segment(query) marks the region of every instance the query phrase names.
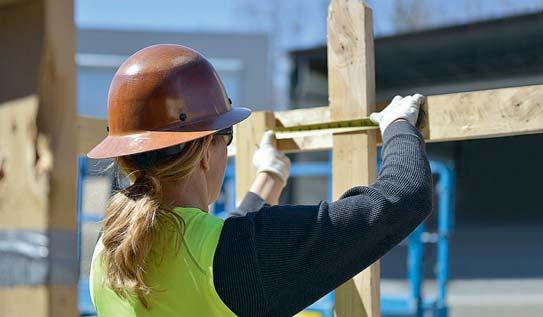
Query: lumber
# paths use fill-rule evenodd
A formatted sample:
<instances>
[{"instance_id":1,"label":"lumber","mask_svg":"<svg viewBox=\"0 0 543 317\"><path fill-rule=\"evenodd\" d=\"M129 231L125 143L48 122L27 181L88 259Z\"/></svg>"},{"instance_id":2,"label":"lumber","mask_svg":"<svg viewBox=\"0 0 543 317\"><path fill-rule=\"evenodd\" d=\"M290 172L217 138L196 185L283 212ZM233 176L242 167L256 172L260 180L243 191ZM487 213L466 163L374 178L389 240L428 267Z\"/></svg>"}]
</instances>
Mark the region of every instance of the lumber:
<instances>
[{"instance_id":1,"label":"lumber","mask_svg":"<svg viewBox=\"0 0 543 317\"><path fill-rule=\"evenodd\" d=\"M0 149L0 167L1 171L0 186L0 230L13 229L41 229L47 227L47 206L49 186L49 178L47 173L51 166L51 162L44 164L36 165L36 155L41 158L51 156L46 145L42 146L43 153L39 153L36 144L38 134L36 123L38 108L38 99L37 95L33 95L0 104ZM20 195L23 191L26 195ZM43 167L38 169L38 165ZM18 210L23 212L13 212Z\"/></svg>"},{"instance_id":2,"label":"lumber","mask_svg":"<svg viewBox=\"0 0 543 317\"><path fill-rule=\"evenodd\" d=\"M428 96L427 115L423 134L427 142L444 142L543 133L543 85L526 86ZM273 112L276 126L290 127L300 125L332 122L329 107L317 107ZM317 134L289 139L283 139L276 141L279 149L288 153L332 150L332 135L321 135ZM105 136L106 120L86 117L78 117L78 126L86 128L79 136L79 154L85 154ZM236 150L236 139L228 148L228 156L235 156ZM377 110L381 110L385 105L377 105ZM381 143L380 135L377 135L377 144Z\"/></svg>"},{"instance_id":3,"label":"lumber","mask_svg":"<svg viewBox=\"0 0 543 317\"><path fill-rule=\"evenodd\" d=\"M77 233L76 200L77 140L75 132L76 112L76 98L75 31L72 0L62 0L54 1L38 0L34 1L13 1L8 5L0 4L0 39L4 45L0 55L0 66L6 79L0 87L0 107L3 133L0 162L5 168L0 174L0 185L4 199L0 199L0 239L13 249L0 254L3 260L14 264L9 268L13 271L0 277L0 316L77 316ZM37 267L41 270L28 274L28 269ZM45 250L46 252L28 252L24 250ZM32 309L31 313L25 313L25 308ZM16 248L20 244L24 244L26 248ZM14 239L21 243L10 243Z\"/></svg>"},{"instance_id":4,"label":"lumber","mask_svg":"<svg viewBox=\"0 0 543 317\"><path fill-rule=\"evenodd\" d=\"M5 6L13 5L17 5L21 3L23 3L29 0L0 0L0 9Z\"/></svg>"},{"instance_id":5,"label":"lumber","mask_svg":"<svg viewBox=\"0 0 543 317\"><path fill-rule=\"evenodd\" d=\"M99 118L94 117L82 116L78 116L76 123L77 137L78 140L77 145L79 155L84 155L100 142L107 136L107 120Z\"/></svg>"},{"instance_id":6,"label":"lumber","mask_svg":"<svg viewBox=\"0 0 543 317\"><path fill-rule=\"evenodd\" d=\"M48 311L48 288L40 285L38 286L18 286L7 288L0 288L0 308L1 316L15 316L19 317L28 316L42 316ZM25 299L25 302L21 302L21 299ZM16 302L20 305L15 305Z\"/></svg>"},{"instance_id":7,"label":"lumber","mask_svg":"<svg viewBox=\"0 0 543 317\"><path fill-rule=\"evenodd\" d=\"M543 132L543 84L530 86L498 89L473 92L466 92L432 96L428 98L428 141L450 141L533 134Z\"/></svg>"},{"instance_id":8,"label":"lumber","mask_svg":"<svg viewBox=\"0 0 543 317\"><path fill-rule=\"evenodd\" d=\"M522 135L543 133L543 85L533 85L529 86L517 87L427 96L426 120L423 135L427 142L439 142L468 140ZM278 147L285 152L318 151L328 150L332 148L332 135L316 135L282 140L278 140ZM296 110L295 116L302 118L311 111L311 120L306 123L327 122L331 121L330 114L323 106L317 108ZM284 126L292 126L296 124L307 124L302 120L288 120L288 111L283 111L277 119L281 125L284 121ZM380 135L377 135L377 142L381 143ZM376 109L381 110L382 106Z\"/></svg>"},{"instance_id":9,"label":"lumber","mask_svg":"<svg viewBox=\"0 0 543 317\"><path fill-rule=\"evenodd\" d=\"M78 316L78 297L77 286L79 269L77 259L77 193L76 189L77 173L77 138L75 122L77 117L76 92L76 65L74 57L76 53L76 31L74 21L74 9L73 0L58 0L54 1L43 1L43 35L44 39L38 80L40 104L37 122L39 131L49 138L53 157L53 164L50 176L50 185L48 210L49 262L48 300L49 304L48 316Z\"/></svg>"},{"instance_id":10,"label":"lumber","mask_svg":"<svg viewBox=\"0 0 543 317\"><path fill-rule=\"evenodd\" d=\"M235 163L236 173L236 205L239 205L245 194L249 189L256 176L256 171L252 164L253 153L257 150L257 146L260 142L262 136L267 129L273 128L275 122L272 112L257 112L252 114L249 118L234 127L234 134L236 145L236 159Z\"/></svg>"},{"instance_id":11,"label":"lumber","mask_svg":"<svg viewBox=\"0 0 543 317\"><path fill-rule=\"evenodd\" d=\"M29 286L18 286L7 288L0 288L0 312L2 312L2 316L24 317L29 316L40 316L48 311L50 302L58 302L74 291L71 287L59 285L47 287L40 285L33 285ZM80 316L72 311L69 306L63 305L54 309L60 314L55 316ZM26 303L21 304L21 298L26 299ZM61 297L51 300L50 296ZM54 288L55 292L51 292L50 288ZM15 303L19 303L19 305L14 305Z\"/></svg>"},{"instance_id":12,"label":"lumber","mask_svg":"<svg viewBox=\"0 0 543 317\"><path fill-rule=\"evenodd\" d=\"M333 121L367 117L375 110L375 82L372 11L363 1L332 0L328 12L328 75L330 116ZM333 187L333 198L337 199L348 189L358 185L368 185L374 181L377 173L376 150L377 142L375 130L336 134L332 135L333 153L332 165ZM337 317L350 316L380 316L380 273L378 261L336 289L335 298L335 313Z\"/></svg>"},{"instance_id":13,"label":"lumber","mask_svg":"<svg viewBox=\"0 0 543 317\"><path fill-rule=\"evenodd\" d=\"M274 114L276 121L275 125L278 127L290 127L302 125L319 123L331 121L330 116L330 110L329 106L323 106L319 107L307 108L279 111L275 111Z\"/></svg>"}]
</instances>

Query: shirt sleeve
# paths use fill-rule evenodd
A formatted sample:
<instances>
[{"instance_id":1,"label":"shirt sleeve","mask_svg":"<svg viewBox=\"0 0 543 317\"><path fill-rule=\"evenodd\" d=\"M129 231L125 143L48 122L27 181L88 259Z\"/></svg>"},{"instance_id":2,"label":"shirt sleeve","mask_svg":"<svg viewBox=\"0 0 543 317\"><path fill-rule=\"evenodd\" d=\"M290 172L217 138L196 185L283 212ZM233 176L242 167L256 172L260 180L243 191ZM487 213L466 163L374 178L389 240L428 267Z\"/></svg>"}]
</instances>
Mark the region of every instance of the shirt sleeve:
<instances>
[{"instance_id":1,"label":"shirt sleeve","mask_svg":"<svg viewBox=\"0 0 543 317\"><path fill-rule=\"evenodd\" d=\"M229 212L229 216L244 216L248 213L257 211L264 207L269 207L270 205L266 203L264 199L257 194L249 191L245 195L242 201L235 211Z\"/></svg>"},{"instance_id":2,"label":"shirt sleeve","mask_svg":"<svg viewBox=\"0 0 543 317\"><path fill-rule=\"evenodd\" d=\"M390 125L385 132L384 138L382 170L375 183L369 186L358 186L350 189L334 202L321 201L318 205L291 205L265 206L255 212L250 212L243 216L230 218L225 221L214 259L214 279L216 290L227 306L239 316L292 316L357 274L382 256L400 242L431 213L431 196L432 184L431 173L425 152L423 138L409 122L401 121Z\"/></svg>"}]
</instances>

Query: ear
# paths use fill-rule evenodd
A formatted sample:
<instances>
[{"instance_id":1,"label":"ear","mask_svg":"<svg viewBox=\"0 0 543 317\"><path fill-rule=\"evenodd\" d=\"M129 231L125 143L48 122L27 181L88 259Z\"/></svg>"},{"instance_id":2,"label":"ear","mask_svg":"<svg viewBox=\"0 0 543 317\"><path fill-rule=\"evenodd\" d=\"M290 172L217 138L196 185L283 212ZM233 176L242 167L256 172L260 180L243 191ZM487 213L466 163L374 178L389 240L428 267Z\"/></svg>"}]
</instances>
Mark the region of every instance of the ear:
<instances>
[{"instance_id":1,"label":"ear","mask_svg":"<svg viewBox=\"0 0 543 317\"><path fill-rule=\"evenodd\" d=\"M203 170L206 171L209 169L211 153L211 148L210 144L207 144L206 149L204 150L202 158L200 162L200 165Z\"/></svg>"}]
</instances>

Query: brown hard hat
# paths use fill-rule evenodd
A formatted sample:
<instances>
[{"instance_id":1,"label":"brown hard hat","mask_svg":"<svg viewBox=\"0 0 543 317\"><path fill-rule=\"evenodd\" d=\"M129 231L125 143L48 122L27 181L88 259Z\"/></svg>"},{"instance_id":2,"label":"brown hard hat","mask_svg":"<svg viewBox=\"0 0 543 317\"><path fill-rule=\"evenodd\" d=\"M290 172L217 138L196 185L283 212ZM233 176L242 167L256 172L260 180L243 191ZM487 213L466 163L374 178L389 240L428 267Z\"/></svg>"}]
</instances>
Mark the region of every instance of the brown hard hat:
<instances>
[{"instance_id":1,"label":"brown hard hat","mask_svg":"<svg viewBox=\"0 0 543 317\"><path fill-rule=\"evenodd\" d=\"M206 136L233 125L247 118L251 112L248 108L232 107L219 76L209 62L199 53L187 47L179 45L162 44L148 47L137 52L126 60L117 71L111 83L108 98L108 136L86 155L91 158L110 158L156 150L183 143Z\"/></svg>"}]
</instances>

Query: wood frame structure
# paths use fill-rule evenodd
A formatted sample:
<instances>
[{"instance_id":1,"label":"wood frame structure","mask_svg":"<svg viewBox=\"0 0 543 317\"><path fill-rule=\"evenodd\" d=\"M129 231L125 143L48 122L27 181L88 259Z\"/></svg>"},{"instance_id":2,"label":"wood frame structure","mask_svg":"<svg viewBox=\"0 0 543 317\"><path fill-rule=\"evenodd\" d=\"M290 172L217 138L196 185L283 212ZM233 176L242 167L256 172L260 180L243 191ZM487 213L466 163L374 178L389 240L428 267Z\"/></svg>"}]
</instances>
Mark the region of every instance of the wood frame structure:
<instances>
[{"instance_id":1,"label":"wood frame structure","mask_svg":"<svg viewBox=\"0 0 543 317\"><path fill-rule=\"evenodd\" d=\"M309 124L368 117L370 113L381 108L375 107L375 80L372 11L362 0L331 0L328 18L328 66L329 106L276 112L257 112L248 120L237 125L235 150L230 153L236 156L236 191L238 199L244 195L254 178L254 171L247 169L262 133L277 126L289 127ZM539 133L543 133L543 85L431 96L427 98L427 115L423 134L426 140L431 142L461 140ZM281 151L294 152L332 150L333 195L335 200L350 187L370 184L376 177L376 145L381 142L377 131L366 131L327 135L316 135L278 141L277 146ZM336 289L335 311L337 316L380 316L380 263L376 262L351 280Z\"/></svg>"},{"instance_id":2,"label":"wood frame structure","mask_svg":"<svg viewBox=\"0 0 543 317\"><path fill-rule=\"evenodd\" d=\"M2 46L0 65L4 79L0 88L0 117L2 129L0 143L0 240L5 245L25 245L20 250L15 247L11 250L0 249L0 253L5 269L7 260L11 264L13 272L3 272L0 281L0 316L78 316L77 301L78 264L77 253L76 178L77 174L76 99L75 30L72 0L0 0L0 39Z\"/></svg>"},{"instance_id":3,"label":"wood frame structure","mask_svg":"<svg viewBox=\"0 0 543 317\"><path fill-rule=\"evenodd\" d=\"M236 189L238 200L246 193L256 173L250 168L252 156L264 131L279 126L288 127L346 119L366 118L371 112L383 108L375 105L373 31L371 10L362 0L331 0L328 19L328 40L329 106L273 112L255 112L249 119L235 126L235 141L229 148L229 156L236 156ZM427 115L423 134L427 142L440 142L543 133L543 85L528 86L428 96L426 108ZM284 152L333 151L333 191L335 199L349 187L371 183L376 178L376 147L381 141L378 130L329 135L310 135L292 139L277 140L277 147ZM379 263L375 264L340 287L336 294L336 316L380 316ZM79 152L84 154L106 135L106 121L97 119L80 117L77 123L79 129L86 132L79 135Z\"/></svg>"},{"instance_id":4,"label":"wood frame structure","mask_svg":"<svg viewBox=\"0 0 543 317\"><path fill-rule=\"evenodd\" d=\"M106 135L106 120L80 117L75 121L75 29L73 23L73 4L71 0L47 1L0 0L0 13L3 28L0 37L6 49L0 62L6 73L15 75L0 88L0 105L2 134L11 136L0 140L0 193L11 199L0 200L0 230L36 230L46 232L50 238L60 233L74 246L61 250L68 262L75 260L76 222L75 194L76 153L84 154ZM229 155L236 155L237 181L237 196L242 198L256 175L249 167L255 147L264 131L277 126L291 126L365 117L375 109L374 60L371 9L360 0L331 0L328 21L328 57L330 106L275 112L257 112L236 127L235 144L229 148ZM426 128L423 133L427 141L436 142L543 133L543 85L529 86L432 96L428 96ZM277 146L281 151L292 152L333 150L334 198L351 186L371 183L376 176L375 153L380 137L376 131L310 136L278 141ZM0 315L76 316L76 272L56 267L56 263L48 258L51 276L69 276L65 281L55 278L45 285L0 287ZM338 289L336 307L337 316L379 316L379 266L375 264ZM66 246L56 239L49 242L52 258L54 250ZM21 212L17 214L11 212L16 205ZM23 200L20 192L30 193Z\"/></svg>"}]
</instances>

